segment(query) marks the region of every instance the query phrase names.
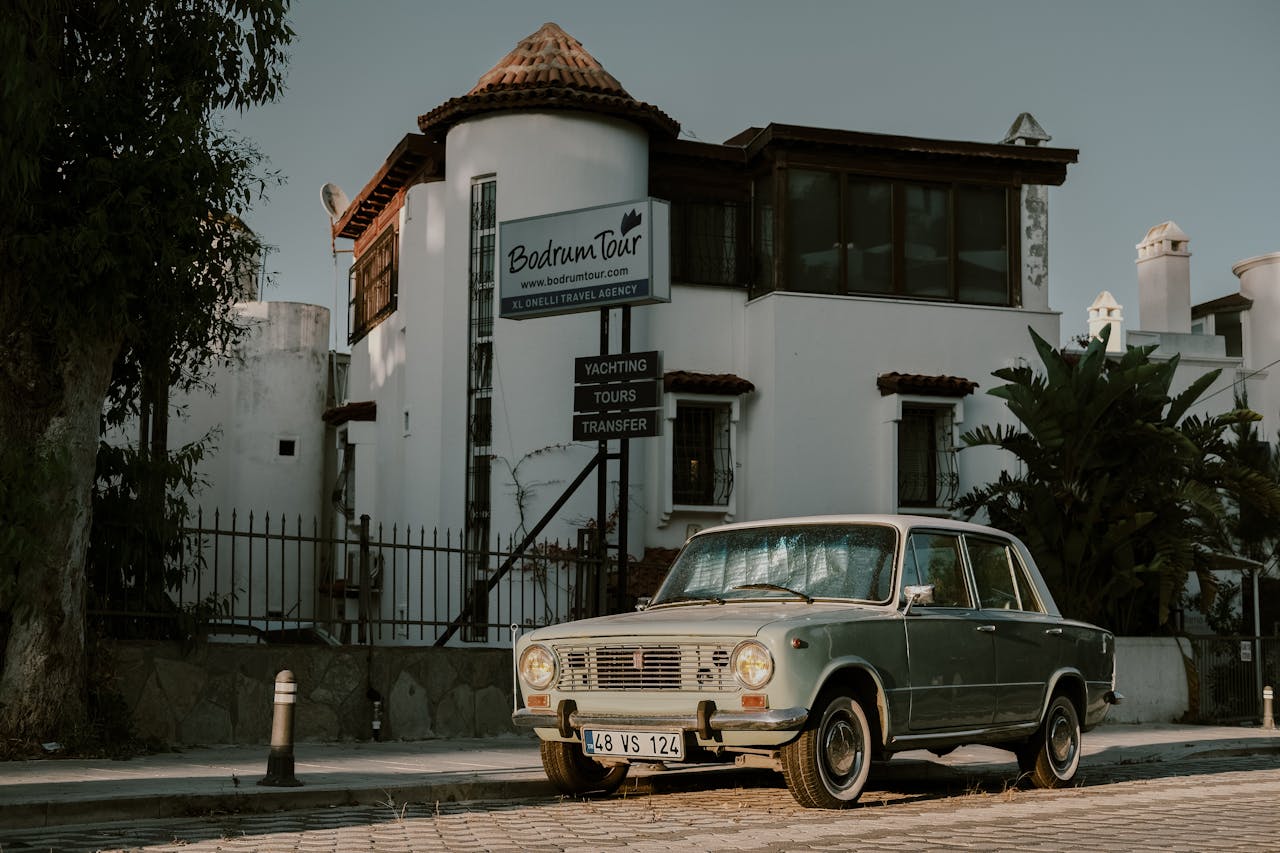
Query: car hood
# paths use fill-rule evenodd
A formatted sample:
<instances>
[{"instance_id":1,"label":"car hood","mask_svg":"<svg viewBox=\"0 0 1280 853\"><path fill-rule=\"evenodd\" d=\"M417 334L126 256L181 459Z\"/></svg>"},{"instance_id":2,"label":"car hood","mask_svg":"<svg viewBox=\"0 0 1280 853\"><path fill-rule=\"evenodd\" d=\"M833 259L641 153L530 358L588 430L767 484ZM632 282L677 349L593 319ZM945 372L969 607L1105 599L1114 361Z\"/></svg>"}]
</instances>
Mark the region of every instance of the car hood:
<instances>
[{"instance_id":1,"label":"car hood","mask_svg":"<svg viewBox=\"0 0 1280 853\"><path fill-rule=\"evenodd\" d=\"M722 605L695 603L665 606L649 610L588 619L540 628L529 637L540 641L594 637L713 636L754 636L767 625L785 621L799 625L836 619L876 618L885 616L886 607L849 603L807 603L797 600L774 602L733 602Z\"/></svg>"}]
</instances>

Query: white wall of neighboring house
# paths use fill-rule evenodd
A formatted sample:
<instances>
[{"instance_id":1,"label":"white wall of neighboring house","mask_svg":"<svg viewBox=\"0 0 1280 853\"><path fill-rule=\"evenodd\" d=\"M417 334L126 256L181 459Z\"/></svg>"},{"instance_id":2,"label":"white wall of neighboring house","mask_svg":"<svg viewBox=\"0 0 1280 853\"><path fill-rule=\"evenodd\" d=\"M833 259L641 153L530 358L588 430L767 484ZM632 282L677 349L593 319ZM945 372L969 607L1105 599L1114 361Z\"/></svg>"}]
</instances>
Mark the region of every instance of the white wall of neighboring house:
<instances>
[{"instance_id":1,"label":"white wall of neighboring house","mask_svg":"<svg viewBox=\"0 0 1280 853\"><path fill-rule=\"evenodd\" d=\"M1171 221L1152 227L1138 248L1140 307L1138 327L1125 333L1125 343L1130 346L1157 345L1154 358L1180 357L1171 392L1175 396L1210 370L1222 371L1190 411L1205 417L1231 410L1237 393L1244 391L1250 408L1263 417L1257 425L1258 438L1275 445L1280 424L1280 284L1280 251L1240 261L1231 268L1240 281L1238 296L1251 301L1251 305L1240 302L1225 307L1228 312L1240 311L1241 355L1228 355L1225 337L1215 333L1213 313L1203 316L1197 325L1206 331L1193 331L1192 307L1189 302L1191 239ZM1190 632L1210 630L1198 613L1186 613L1186 627ZM1235 570L1216 573L1224 583L1248 583L1248 577ZM1188 593L1194 596L1200 591L1194 575L1189 580Z\"/></svg>"},{"instance_id":2,"label":"white wall of neighboring house","mask_svg":"<svg viewBox=\"0 0 1280 853\"><path fill-rule=\"evenodd\" d=\"M329 330L329 309L299 302L238 302L234 308L249 328L231 364L215 366L207 377L208 388L175 397L168 433L171 449L202 438L211 429L218 430L198 472L209 483L195 495L192 510L200 509L204 527L213 527L216 513L220 528L235 529L249 531L250 513L255 531L263 531L269 519L273 532L286 520L290 534L297 534L299 518L308 537L325 504L325 461L328 450L322 418L326 401ZM227 603L234 594L233 613L284 612L299 598L311 602L317 556L304 547L300 563L298 548L267 552L263 543L220 541L216 559L211 546L204 557L210 564L197 586L190 582L183 596L188 601L215 593Z\"/></svg>"},{"instance_id":3,"label":"white wall of neighboring house","mask_svg":"<svg viewBox=\"0 0 1280 853\"><path fill-rule=\"evenodd\" d=\"M1259 429L1263 437L1274 442L1280 429L1280 351L1280 251L1239 261L1231 270L1240 280L1240 293L1254 303L1246 313L1243 321L1245 368L1250 377L1250 405L1265 417Z\"/></svg>"}]
</instances>

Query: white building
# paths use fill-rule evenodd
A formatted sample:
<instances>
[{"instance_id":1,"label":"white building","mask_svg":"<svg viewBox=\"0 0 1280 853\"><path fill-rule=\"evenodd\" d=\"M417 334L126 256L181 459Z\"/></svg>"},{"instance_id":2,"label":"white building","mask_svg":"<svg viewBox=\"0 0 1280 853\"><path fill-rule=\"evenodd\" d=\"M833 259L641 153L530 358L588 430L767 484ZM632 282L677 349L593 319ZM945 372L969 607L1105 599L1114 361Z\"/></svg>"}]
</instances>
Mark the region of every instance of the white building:
<instances>
[{"instance_id":1,"label":"white building","mask_svg":"<svg viewBox=\"0 0 1280 853\"><path fill-rule=\"evenodd\" d=\"M1104 325L1111 325L1108 350L1122 351L1124 346L1154 346L1153 359L1180 358L1171 393L1177 394L1210 370L1222 371L1215 382L1206 390L1190 413L1207 416L1229 411L1240 394L1263 419L1257 425L1258 439L1275 444L1280 426L1280 286L1280 251L1239 261L1231 270L1240 279L1240 291L1194 305L1190 302L1190 237L1170 220L1152 227L1137 248L1140 328L1123 331L1123 308L1104 290L1089 311L1089 334L1096 337ZM1193 633L1211 633L1200 613L1188 611L1184 628ZM1218 571L1223 583L1249 583L1252 577L1248 572ZM1188 591L1193 596L1199 591L1198 580L1191 576ZM1275 626L1263 624L1264 631Z\"/></svg>"},{"instance_id":2,"label":"white building","mask_svg":"<svg viewBox=\"0 0 1280 853\"><path fill-rule=\"evenodd\" d=\"M255 300L235 303L233 310L246 330L228 362L211 365L200 388L174 397L167 436L172 450L209 438L209 444L197 471L202 484L192 499L190 525L206 532L192 540L191 553L198 547L205 563L202 573L188 573L182 593L183 603L216 599L227 615L288 615L294 618L313 618L317 579L325 577L335 554L319 540L328 534L332 487L336 469L332 432L322 418L335 399L334 360L329 350L329 308L310 304ZM289 548L262 537L266 533L290 537Z\"/></svg>"},{"instance_id":3,"label":"white building","mask_svg":"<svg viewBox=\"0 0 1280 853\"><path fill-rule=\"evenodd\" d=\"M1219 369L1223 372L1194 411L1216 414L1231 408L1233 392L1246 393L1250 408L1264 417L1258 428L1261 439L1273 442L1280 428L1280 340L1280 251L1239 261L1231 270L1240 279L1240 291L1198 304L1191 304L1190 237L1171 220L1152 227L1136 247L1139 294L1138 328L1123 330L1123 308L1104 290L1089 310L1089 334L1095 337L1103 325L1112 325L1109 349L1156 344L1155 358L1180 357L1175 391L1181 390L1208 370Z\"/></svg>"},{"instance_id":4,"label":"white building","mask_svg":"<svg viewBox=\"0 0 1280 853\"><path fill-rule=\"evenodd\" d=\"M500 222L654 197L670 203L671 302L632 309L630 349L661 351L664 369L661 436L631 441L628 554L680 546L693 528L736 519L837 512L907 511L946 516L952 497L999 474L1002 462L995 450L955 451L963 428L1009 420L1002 402L983 393L994 369L1034 356L1028 326L1050 342L1059 340L1059 315L1048 306L1046 188L1062 184L1077 151L1043 146L1048 137L1029 115L1020 116L1002 143L958 142L776 124L749 128L721 145L679 139L677 121L631 96L573 37L549 23L522 41L467 93L424 113L334 225L335 237L354 240L349 403L326 416L339 430L350 507L378 523L465 529L471 546L531 529L594 455L595 445L570 440L574 359L601 353L600 311L515 321L496 317L494 280L506 257L497 237ZM544 535L569 542L598 511L594 476L560 509ZM617 465L609 466L607 510L619 508ZM619 352L620 311L614 310L609 351ZM475 565L480 579L494 566Z\"/></svg>"}]
</instances>

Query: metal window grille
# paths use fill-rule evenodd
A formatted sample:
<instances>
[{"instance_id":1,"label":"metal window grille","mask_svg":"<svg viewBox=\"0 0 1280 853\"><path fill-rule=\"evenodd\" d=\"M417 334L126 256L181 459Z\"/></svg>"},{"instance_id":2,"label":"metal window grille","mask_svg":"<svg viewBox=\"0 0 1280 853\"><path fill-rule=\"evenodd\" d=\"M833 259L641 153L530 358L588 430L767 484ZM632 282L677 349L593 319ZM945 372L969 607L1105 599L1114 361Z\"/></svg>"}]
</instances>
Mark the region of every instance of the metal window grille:
<instances>
[{"instance_id":1,"label":"metal window grille","mask_svg":"<svg viewBox=\"0 0 1280 853\"><path fill-rule=\"evenodd\" d=\"M729 427L729 406L680 404L677 409L673 438L672 498L675 504L713 506L726 506L733 487L733 479Z\"/></svg>"},{"instance_id":2,"label":"metal window grille","mask_svg":"<svg viewBox=\"0 0 1280 853\"><path fill-rule=\"evenodd\" d=\"M672 278L681 282L734 285L745 284L747 279L747 244L749 204L725 201L675 201L671 208Z\"/></svg>"},{"instance_id":3,"label":"metal window grille","mask_svg":"<svg viewBox=\"0 0 1280 853\"><path fill-rule=\"evenodd\" d=\"M937 508L950 506L958 490L958 474L955 456L956 452L951 442L952 414L950 409L936 408L905 408L898 429L898 502L900 506Z\"/></svg>"},{"instance_id":4,"label":"metal window grille","mask_svg":"<svg viewBox=\"0 0 1280 853\"><path fill-rule=\"evenodd\" d=\"M467 474L465 505L465 539L468 545L465 567L468 595L478 595L475 590L483 588L490 566L486 555L491 528L491 476L492 410L494 270L497 227L496 214L496 180L476 180L472 186L470 227L469 302ZM471 610L471 618L463 633L464 641L482 641L487 638L487 611L482 614L479 599Z\"/></svg>"},{"instance_id":5,"label":"metal window grille","mask_svg":"<svg viewBox=\"0 0 1280 853\"><path fill-rule=\"evenodd\" d=\"M396 309L398 297L398 277L397 234L394 228L389 227L361 257L353 267L349 315L350 328L349 343L354 343L360 339L382 319Z\"/></svg>"}]
</instances>

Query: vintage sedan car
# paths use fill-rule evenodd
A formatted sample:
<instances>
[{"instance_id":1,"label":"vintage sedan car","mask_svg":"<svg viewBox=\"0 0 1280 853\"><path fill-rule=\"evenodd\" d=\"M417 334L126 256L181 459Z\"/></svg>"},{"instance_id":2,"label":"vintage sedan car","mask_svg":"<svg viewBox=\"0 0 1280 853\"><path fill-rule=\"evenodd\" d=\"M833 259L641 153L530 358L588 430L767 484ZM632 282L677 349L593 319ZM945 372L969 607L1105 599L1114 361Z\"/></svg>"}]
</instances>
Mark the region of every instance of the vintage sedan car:
<instances>
[{"instance_id":1,"label":"vintage sedan car","mask_svg":"<svg viewBox=\"0 0 1280 853\"><path fill-rule=\"evenodd\" d=\"M872 762L905 750L928 749L941 754L963 744L990 744L1014 751L1022 772L1038 787L1058 787L1071 781L1080 762L1081 733L1097 725L1120 698L1115 689L1114 636L1103 628L1063 618L1023 543L990 527L941 519L904 516L837 516L738 523L705 530L688 540L654 598L640 611L545 627L518 638L514 654L523 701L512 720L537 732L547 778L563 793L609 792L622 784L630 765L725 762L778 769L796 800L805 807L840 808L854 804L865 786Z\"/></svg>"}]
</instances>

